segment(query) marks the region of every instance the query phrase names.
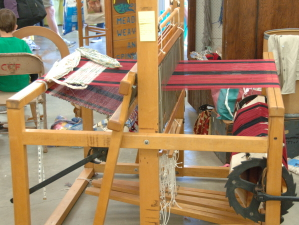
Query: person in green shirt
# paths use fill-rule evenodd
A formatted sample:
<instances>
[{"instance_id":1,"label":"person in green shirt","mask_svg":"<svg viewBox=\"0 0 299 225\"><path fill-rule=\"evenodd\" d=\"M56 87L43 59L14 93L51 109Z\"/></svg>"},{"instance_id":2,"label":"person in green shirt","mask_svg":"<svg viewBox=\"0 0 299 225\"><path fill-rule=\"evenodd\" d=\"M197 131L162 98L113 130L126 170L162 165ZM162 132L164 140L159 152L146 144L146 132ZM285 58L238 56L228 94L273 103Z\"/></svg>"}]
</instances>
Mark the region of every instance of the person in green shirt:
<instances>
[{"instance_id":1,"label":"person in green shirt","mask_svg":"<svg viewBox=\"0 0 299 225\"><path fill-rule=\"evenodd\" d=\"M17 23L16 25L17 20L15 15L12 10L6 9L0 9L0 53L32 53L29 47L24 40L13 37L12 33L17 29ZM0 91L7 92L17 92L29 85L30 77L27 73L27 75L20 75L0 76ZM0 68L4 65L0 65Z\"/></svg>"}]
</instances>

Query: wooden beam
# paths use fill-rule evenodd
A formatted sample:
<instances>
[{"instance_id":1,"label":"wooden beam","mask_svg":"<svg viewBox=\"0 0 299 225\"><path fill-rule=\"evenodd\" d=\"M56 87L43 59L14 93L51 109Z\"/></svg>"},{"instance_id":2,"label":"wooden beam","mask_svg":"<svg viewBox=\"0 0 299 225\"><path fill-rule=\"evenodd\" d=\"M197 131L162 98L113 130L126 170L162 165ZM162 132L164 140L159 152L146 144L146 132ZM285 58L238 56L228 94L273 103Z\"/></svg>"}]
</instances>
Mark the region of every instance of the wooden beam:
<instances>
[{"instance_id":1,"label":"wooden beam","mask_svg":"<svg viewBox=\"0 0 299 225\"><path fill-rule=\"evenodd\" d=\"M213 135L215 136L207 135L176 134L144 133L124 133L122 142L120 147L123 148L150 149L165 149L174 150L179 149L195 151L206 151L229 152L243 152L266 153L268 148L268 141L267 137L245 137L235 136ZM79 131L57 130L44 130L28 129L22 133L23 143L26 145L45 145L68 146L79 146L102 147L109 147L111 137L111 133L96 131ZM234 143L234 147L232 149L232 143Z\"/></svg>"},{"instance_id":2,"label":"wooden beam","mask_svg":"<svg viewBox=\"0 0 299 225\"><path fill-rule=\"evenodd\" d=\"M88 131L93 131L93 110L83 107L80 108L81 112L83 121L83 130ZM84 149L83 157L86 158L90 149L90 147L89 146L85 146ZM93 168L94 163L91 163L91 162L84 165L85 168Z\"/></svg>"},{"instance_id":3,"label":"wooden beam","mask_svg":"<svg viewBox=\"0 0 299 225\"><path fill-rule=\"evenodd\" d=\"M137 163L117 163L115 170L115 173L126 174L139 174L139 164ZM106 163L103 163L99 164L95 164L94 167L95 172L102 173L104 172L104 170Z\"/></svg>"},{"instance_id":4,"label":"wooden beam","mask_svg":"<svg viewBox=\"0 0 299 225\"><path fill-rule=\"evenodd\" d=\"M21 134L25 127L24 108L18 109L8 109L7 113L9 125L9 135L10 153L11 161L12 181L13 193L14 205L13 203L14 211L14 218L15 224L31 225L30 202L29 192L28 167L27 150L26 146L22 143L22 139Z\"/></svg>"},{"instance_id":5,"label":"wooden beam","mask_svg":"<svg viewBox=\"0 0 299 225\"><path fill-rule=\"evenodd\" d=\"M119 154L119 151L123 136L123 129L116 131L112 131L110 144L109 145L109 151L107 157L106 164L103 177L103 183L102 190L99 197L93 224L96 225L103 225L105 221L106 213L108 206L112 183L114 178L115 171ZM128 85L128 94L124 96L119 113L114 117L115 123L120 125L122 129L127 119L132 93L132 87L135 82L135 73L129 72L124 79Z\"/></svg>"},{"instance_id":6,"label":"wooden beam","mask_svg":"<svg viewBox=\"0 0 299 225\"><path fill-rule=\"evenodd\" d=\"M139 133L154 133L159 132L159 88L158 65L158 7L157 0L136 0L136 5L137 19L136 23L137 27L137 45L138 67L138 119ZM159 225L160 200L159 191L159 171L158 148L155 150L149 150L146 146L142 149L139 149L140 198L142 199L140 206L140 225ZM145 31L139 28L144 25L140 23L141 14L153 12L154 16L149 20L153 23L155 40L147 41L141 41L140 34ZM142 140L144 144L146 139Z\"/></svg>"},{"instance_id":7,"label":"wooden beam","mask_svg":"<svg viewBox=\"0 0 299 225\"><path fill-rule=\"evenodd\" d=\"M68 191L67 193L57 207L52 214L48 219L45 224L46 225L58 225L62 224L62 223L72 208L88 184L88 181L85 179L90 179L94 174L94 172L92 168L84 168L84 169L76 180Z\"/></svg>"},{"instance_id":8,"label":"wooden beam","mask_svg":"<svg viewBox=\"0 0 299 225\"><path fill-rule=\"evenodd\" d=\"M227 167L206 166L201 166L185 165L183 169L184 171L183 175L179 174L181 176L201 177L218 178L226 178L229 174L229 168ZM126 174L139 174L139 164L137 163L118 163L116 166L115 173ZM95 172L103 173L106 163L100 163L102 164L98 164L94 165L94 168Z\"/></svg>"},{"instance_id":9,"label":"wooden beam","mask_svg":"<svg viewBox=\"0 0 299 225\"><path fill-rule=\"evenodd\" d=\"M209 204L202 206L191 205L183 203L179 203L180 208L176 206L171 207L171 213L179 215L186 216L214 223L221 224L243 224L241 225L250 224L255 224L251 221L243 218L235 213L223 210L220 204L216 209ZM138 195L121 192L115 191L111 191L110 199L127 203L135 205L140 205L140 199ZM86 190L86 193L91 195L98 196L100 192L99 188L91 187ZM217 207L217 205L214 206Z\"/></svg>"},{"instance_id":10,"label":"wooden beam","mask_svg":"<svg viewBox=\"0 0 299 225\"><path fill-rule=\"evenodd\" d=\"M191 166L185 165L184 168L184 176L201 177L220 178L227 178L227 177L229 174L229 168L227 167L206 166Z\"/></svg>"},{"instance_id":11,"label":"wooden beam","mask_svg":"<svg viewBox=\"0 0 299 225\"><path fill-rule=\"evenodd\" d=\"M16 109L20 109L26 105L31 101L37 97L42 94L46 91L46 87L45 84L36 82L34 82L29 85L25 87L25 88L18 92L7 100L6 104L7 108ZM55 83L53 82L49 83L48 84L48 88L50 87Z\"/></svg>"}]
</instances>

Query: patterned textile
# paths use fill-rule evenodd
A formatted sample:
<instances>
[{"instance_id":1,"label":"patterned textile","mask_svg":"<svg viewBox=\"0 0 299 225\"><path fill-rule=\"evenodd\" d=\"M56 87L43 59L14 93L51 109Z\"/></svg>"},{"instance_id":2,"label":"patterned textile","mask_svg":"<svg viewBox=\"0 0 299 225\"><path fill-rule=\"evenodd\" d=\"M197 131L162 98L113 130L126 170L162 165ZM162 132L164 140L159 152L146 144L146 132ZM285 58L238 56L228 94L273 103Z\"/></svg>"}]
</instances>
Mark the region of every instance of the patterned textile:
<instances>
[{"instance_id":1,"label":"patterned textile","mask_svg":"<svg viewBox=\"0 0 299 225\"><path fill-rule=\"evenodd\" d=\"M268 107L266 103L257 102L257 103L251 105L243 108L237 111L234 122L233 127L233 135L238 136L268 136ZM284 141L283 154L282 163L284 164L286 168L288 168L287 159L287 153L285 135L284 133L283 143ZM238 154L237 153L237 152L232 153L232 155Z\"/></svg>"},{"instance_id":2,"label":"patterned textile","mask_svg":"<svg viewBox=\"0 0 299 225\"><path fill-rule=\"evenodd\" d=\"M180 61L165 87L167 90L188 88L190 90L210 89L217 88L239 88L252 87L250 88L259 87L280 87L275 65L274 60L227 60L197 61L190 60L188 61Z\"/></svg>"},{"instance_id":3,"label":"patterned textile","mask_svg":"<svg viewBox=\"0 0 299 225\"><path fill-rule=\"evenodd\" d=\"M102 72L86 89L82 90L74 90L64 86L58 84L54 84L46 93L73 103L96 111L102 114L106 115L111 116L121 103L123 97L118 92L119 85L121 80L134 65L137 61L125 60L120 60L122 67L117 69L107 69ZM66 79L69 75L73 73L81 67L90 60L83 58L75 69L66 76L60 80ZM102 86L107 83L112 86Z\"/></svg>"},{"instance_id":4,"label":"patterned textile","mask_svg":"<svg viewBox=\"0 0 299 225\"><path fill-rule=\"evenodd\" d=\"M209 89L213 88L248 87L279 87L279 82L276 73L275 65L274 61L258 60L237 60L201 61L195 60L193 61L180 61L175 71L171 77L166 88L170 90L186 88L191 89ZM118 94L119 83L135 64L137 60L119 60L122 67L113 69L107 68L94 79L90 84L87 89L81 90L74 90L56 84L49 89L47 93L54 96L74 103L80 106L86 107L101 113L108 115L112 115L122 101L122 96ZM78 66L67 75L59 80L63 81L89 61L90 59L82 58Z\"/></svg>"},{"instance_id":5,"label":"patterned textile","mask_svg":"<svg viewBox=\"0 0 299 225\"><path fill-rule=\"evenodd\" d=\"M117 68L122 66L120 64L117 60L106 55L104 55L93 49L82 47L79 48L77 48L76 51L80 52L82 56L87 58L105 67L113 68Z\"/></svg>"},{"instance_id":6,"label":"patterned textile","mask_svg":"<svg viewBox=\"0 0 299 225\"><path fill-rule=\"evenodd\" d=\"M204 135L208 135L209 129L209 124L211 115L210 111L206 110L207 111L204 111L199 114L194 126L193 130L194 134Z\"/></svg>"}]
</instances>

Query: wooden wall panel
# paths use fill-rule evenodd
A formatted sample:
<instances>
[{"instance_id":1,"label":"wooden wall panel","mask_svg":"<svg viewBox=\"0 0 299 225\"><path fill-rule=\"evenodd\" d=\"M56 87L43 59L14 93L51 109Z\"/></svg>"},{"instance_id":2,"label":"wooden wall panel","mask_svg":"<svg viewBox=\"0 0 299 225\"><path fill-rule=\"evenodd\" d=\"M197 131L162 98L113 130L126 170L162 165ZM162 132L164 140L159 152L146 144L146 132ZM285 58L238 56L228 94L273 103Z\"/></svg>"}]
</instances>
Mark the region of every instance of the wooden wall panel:
<instances>
[{"instance_id":1,"label":"wooden wall panel","mask_svg":"<svg viewBox=\"0 0 299 225\"><path fill-rule=\"evenodd\" d=\"M257 10L257 6L258 0L225 0L224 2L223 41L223 59L252 59L256 57L256 28L258 11Z\"/></svg>"},{"instance_id":2,"label":"wooden wall panel","mask_svg":"<svg viewBox=\"0 0 299 225\"><path fill-rule=\"evenodd\" d=\"M299 28L299 15L298 11L299 7L299 0L285 0L281 1L275 0L259 0L258 4L259 4L258 26L257 33L257 58L262 58L263 40L264 36L264 32L268 30L286 28Z\"/></svg>"},{"instance_id":3,"label":"wooden wall panel","mask_svg":"<svg viewBox=\"0 0 299 225\"><path fill-rule=\"evenodd\" d=\"M214 105L213 98L212 100L212 95L210 90L188 90L188 101L192 107L197 111L195 112L199 112L199 110L198 108L203 105L206 104Z\"/></svg>"},{"instance_id":4,"label":"wooden wall panel","mask_svg":"<svg viewBox=\"0 0 299 225\"><path fill-rule=\"evenodd\" d=\"M268 30L286 28L299 28L299 13L297 12L299 7L299 0L286 0L282 1L274 0L224 0L224 7L223 40L223 59L247 59L262 58L264 32Z\"/></svg>"},{"instance_id":5,"label":"wooden wall panel","mask_svg":"<svg viewBox=\"0 0 299 225\"><path fill-rule=\"evenodd\" d=\"M196 0L189 0L188 3L188 17L187 21L188 25L188 40L187 55L188 59L191 59L190 54L190 52L195 51L195 43L196 37L195 33L196 25Z\"/></svg>"}]
</instances>

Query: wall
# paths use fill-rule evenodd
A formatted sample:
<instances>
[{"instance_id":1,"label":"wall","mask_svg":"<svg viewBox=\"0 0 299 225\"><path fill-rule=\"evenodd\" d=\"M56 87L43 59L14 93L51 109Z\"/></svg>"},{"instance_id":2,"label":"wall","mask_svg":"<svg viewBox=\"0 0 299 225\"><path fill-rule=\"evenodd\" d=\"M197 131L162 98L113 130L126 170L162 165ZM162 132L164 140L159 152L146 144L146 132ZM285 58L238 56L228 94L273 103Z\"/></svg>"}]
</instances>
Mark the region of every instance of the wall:
<instances>
[{"instance_id":1,"label":"wall","mask_svg":"<svg viewBox=\"0 0 299 225\"><path fill-rule=\"evenodd\" d=\"M222 27L218 21L219 19L221 9L222 1L223 0L210 0L211 2L211 7L212 27L212 49L215 50L220 47L222 46ZM199 52L203 50L204 46L203 47L202 41L204 29L204 0L196 0L196 40L195 51Z\"/></svg>"},{"instance_id":2,"label":"wall","mask_svg":"<svg viewBox=\"0 0 299 225\"><path fill-rule=\"evenodd\" d=\"M299 1L295 0L285 0L281 1L275 0L224 0L224 13L223 36L223 59L247 59L262 58L263 40L263 35L265 31L273 29L290 28L299 28L299 13L297 12L299 8Z\"/></svg>"}]
</instances>

